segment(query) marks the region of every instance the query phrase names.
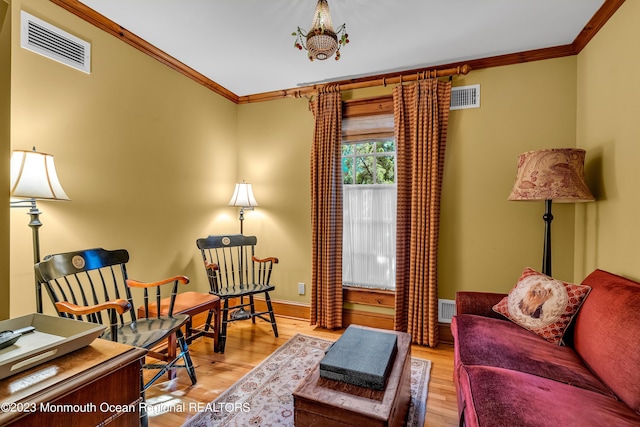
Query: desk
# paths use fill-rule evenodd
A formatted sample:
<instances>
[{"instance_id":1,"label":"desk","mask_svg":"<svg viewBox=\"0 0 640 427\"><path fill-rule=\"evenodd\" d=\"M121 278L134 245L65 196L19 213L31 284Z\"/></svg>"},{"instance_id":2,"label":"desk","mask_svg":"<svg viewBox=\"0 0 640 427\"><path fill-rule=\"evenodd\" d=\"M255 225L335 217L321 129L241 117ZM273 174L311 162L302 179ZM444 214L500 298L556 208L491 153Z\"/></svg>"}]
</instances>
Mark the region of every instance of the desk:
<instances>
[{"instance_id":1,"label":"desk","mask_svg":"<svg viewBox=\"0 0 640 427\"><path fill-rule=\"evenodd\" d=\"M405 425L411 397L411 349L410 344L411 336L406 333L386 330L382 332L393 333L398 336L397 351L385 390L379 391L319 377L319 364L309 373L293 393L294 401L294 420L296 427L307 426L323 426L344 427L349 426L386 427L396 427Z\"/></svg>"},{"instance_id":2,"label":"desk","mask_svg":"<svg viewBox=\"0 0 640 427\"><path fill-rule=\"evenodd\" d=\"M146 355L146 350L96 338L90 345L7 378L0 381L0 401L2 405L0 412L0 426L94 426L107 421L111 422L110 426L138 426L139 422L141 377L140 378L141 360Z\"/></svg>"}]
</instances>

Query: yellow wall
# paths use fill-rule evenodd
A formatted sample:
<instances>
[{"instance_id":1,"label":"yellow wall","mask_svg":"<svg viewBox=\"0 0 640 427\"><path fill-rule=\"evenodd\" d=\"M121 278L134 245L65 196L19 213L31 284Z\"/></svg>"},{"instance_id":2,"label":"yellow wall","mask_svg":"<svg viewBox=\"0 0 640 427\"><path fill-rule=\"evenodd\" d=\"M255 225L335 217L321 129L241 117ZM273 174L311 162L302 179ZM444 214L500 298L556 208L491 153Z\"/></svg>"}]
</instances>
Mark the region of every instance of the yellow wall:
<instances>
[{"instance_id":1,"label":"yellow wall","mask_svg":"<svg viewBox=\"0 0 640 427\"><path fill-rule=\"evenodd\" d=\"M131 257L129 272L131 277L150 281L176 274L185 274L192 278L194 289L209 290L194 240L212 233L237 231L236 211L227 206L236 179L238 106L232 103L49 2L38 0L12 1L13 34L12 47L12 116L11 143L13 149L30 149L35 145L38 150L54 154L58 174L71 202L39 201L43 225L40 232L42 254L95 247L129 249ZM92 48L91 74L86 74L19 47L19 14L21 9L89 42ZM25 210L11 211L11 316L34 312L34 301L31 235Z\"/></svg>"},{"instance_id":2,"label":"yellow wall","mask_svg":"<svg viewBox=\"0 0 640 427\"><path fill-rule=\"evenodd\" d=\"M280 262L274 273L273 281L278 285L271 298L290 301L309 302L311 273L310 166L310 150L313 133L313 115L308 109L307 99L287 99L239 106L238 121L238 179L244 179L252 184L259 207L245 215L245 233L258 235L259 256L277 256ZM297 287L298 282L306 283L306 294L298 296Z\"/></svg>"},{"instance_id":3,"label":"yellow wall","mask_svg":"<svg viewBox=\"0 0 640 427\"><path fill-rule=\"evenodd\" d=\"M40 202L43 213L41 233L42 254L99 246L108 248L125 247L131 252L130 274L143 281L180 273L190 276L197 290L208 289L194 239L208 234L238 232L238 210L227 206L235 181L251 182L260 207L245 214L245 233L259 236L259 256L277 256L281 261L274 275L275 299L309 303L309 294L297 296L297 282L309 283L311 250L309 168L313 118L305 99L286 99L253 104L236 105L50 3L39 0L13 0L12 5L11 149L37 149L54 154L60 179L72 202ZM457 290L508 291L524 267L541 267L544 203L506 201L515 177L517 156L524 151L550 147L575 147L576 131L591 160L604 140L611 145L614 120L595 120L599 99L583 82L601 69L599 62L631 29L631 19L615 14L612 25L630 26L623 34L608 35L610 23L580 58L571 57L475 71L454 80L454 86L481 83L481 108L451 112L443 191L439 297L453 299ZM573 266L584 256L610 257L613 272L631 268L631 255L622 269L619 249L605 255L595 248L608 238L603 227L587 234L587 249L574 253L574 243L582 240L582 227L574 234L575 211L581 224L581 211L599 213L595 220L588 216L587 227L621 215L625 205L610 199L623 189L617 186L604 200L585 206L553 205L553 275L566 280L579 280L585 275ZM20 8L92 43L92 72L88 75L19 48L19 14ZM11 212L11 316L34 311L31 235L24 210ZM390 87L347 92L344 98L359 98L390 92ZM629 145L615 154L618 163L631 163ZM621 68L618 75L618 92L625 87ZM622 170L603 168L614 179ZM608 72L603 77L609 84L613 76ZM591 130L595 121L602 122L597 130ZM588 164L587 173L593 175L593 164ZM624 189L631 192L631 180ZM604 112L613 115L611 106Z\"/></svg>"},{"instance_id":4,"label":"yellow wall","mask_svg":"<svg viewBox=\"0 0 640 427\"><path fill-rule=\"evenodd\" d=\"M637 24L640 19L640 2L627 0L578 57L578 78L577 137L578 145L587 150L587 163L591 169L587 179L598 201L577 212L576 268L576 276L583 276L594 269L599 268L640 280L640 253L637 248L640 240L640 193L637 186L640 181L640 170L638 163L640 156L640 85L633 74L640 66L640 58L637 53L640 28Z\"/></svg>"},{"instance_id":5,"label":"yellow wall","mask_svg":"<svg viewBox=\"0 0 640 427\"><path fill-rule=\"evenodd\" d=\"M453 298L456 290L482 290L503 292L512 287L524 267L541 268L544 224L542 218L545 203L506 201L515 180L518 155L523 152L552 147L575 147L576 57L563 58L474 71L456 80L454 85L481 84L481 108L451 111L443 188L440 253L440 297ZM553 275L564 280L573 280L574 204L554 204L552 230Z\"/></svg>"},{"instance_id":6,"label":"yellow wall","mask_svg":"<svg viewBox=\"0 0 640 427\"><path fill-rule=\"evenodd\" d=\"M454 85L481 84L481 108L451 111L443 190L439 273L441 298L453 299L457 290L482 289L501 293L511 288L524 267L541 268L542 257L544 204L535 202L508 202L507 197L514 182L518 154L543 147L575 147L576 57L566 58L477 71L455 79ZM263 243L269 239L270 253L283 254L279 284L277 299L308 301L297 296L295 284L300 281L308 282L310 275L309 147L313 129L313 121L305 100L288 99L239 106L239 169L247 176L260 176L254 171L265 170L260 186L277 184L279 196L271 218L278 223L257 231ZM553 274L560 278L573 281L574 205L553 205ZM391 87L346 92L342 99L354 99L389 94ZM248 230L252 222L246 220Z\"/></svg>"},{"instance_id":7,"label":"yellow wall","mask_svg":"<svg viewBox=\"0 0 640 427\"><path fill-rule=\"evenodd\" d=\"M8 3L0 0L0 170L1 182L9 182L10 134L10 88L11 80L10 59L11 49L10 45L11 39L11 16ZM9 209L0 209L0 321L10 317L9 306L9 220ZM0 197L0 203L5 207L9 205L9 183Z\"/></svg>"}]
</instances>

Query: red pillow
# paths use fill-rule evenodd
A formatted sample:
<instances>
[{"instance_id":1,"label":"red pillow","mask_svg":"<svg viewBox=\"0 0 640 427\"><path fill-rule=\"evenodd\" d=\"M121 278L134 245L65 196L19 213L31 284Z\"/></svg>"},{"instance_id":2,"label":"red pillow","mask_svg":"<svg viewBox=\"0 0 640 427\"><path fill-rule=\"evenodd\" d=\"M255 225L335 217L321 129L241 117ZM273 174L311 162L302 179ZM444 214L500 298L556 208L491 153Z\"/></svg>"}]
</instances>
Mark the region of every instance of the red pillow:
<instances>
[{"instance_id":1,"label":"red pillow","mask_svg":"<svg viewBox=\"0 0 640 427\"><path fill-rule=\"evenodd\" d=\"M513 322L552 343L562 345L562 339L567 328L591 289L589 286L579 285L563 282L538 272L530 268L526 268L509 294L493 307L494 311L506 317Z\"/></svg>"}]
</instances>

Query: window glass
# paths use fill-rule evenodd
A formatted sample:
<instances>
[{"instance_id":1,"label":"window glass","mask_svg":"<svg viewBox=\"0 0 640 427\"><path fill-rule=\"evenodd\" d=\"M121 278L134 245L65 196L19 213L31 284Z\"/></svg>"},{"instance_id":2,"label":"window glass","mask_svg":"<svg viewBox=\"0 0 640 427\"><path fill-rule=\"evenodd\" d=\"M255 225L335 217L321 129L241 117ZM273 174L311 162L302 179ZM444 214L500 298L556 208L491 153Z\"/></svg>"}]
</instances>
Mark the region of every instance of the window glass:
<instances>
[{"instance_id":1,"label":"window glass","mask_svg":"<svg viewBox=\"0 0 640 427\"><path fill-rule=\"evenodd\" d=\"M396 186L395 142L392 137L372 140L354 140L344 141L342 147L343 199L343 285L390 290L395 289Z\"/></svg>"}]
</instances>

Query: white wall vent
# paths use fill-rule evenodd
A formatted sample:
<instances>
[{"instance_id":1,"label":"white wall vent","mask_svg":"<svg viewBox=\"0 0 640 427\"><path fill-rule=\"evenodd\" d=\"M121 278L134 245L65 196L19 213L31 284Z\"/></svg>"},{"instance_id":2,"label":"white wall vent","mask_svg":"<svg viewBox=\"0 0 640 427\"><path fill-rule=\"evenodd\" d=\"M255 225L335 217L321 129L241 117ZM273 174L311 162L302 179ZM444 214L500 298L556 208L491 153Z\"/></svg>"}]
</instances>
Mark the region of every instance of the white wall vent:
<instances>
[{"instance_id":1,"label":"white wall vent","mask_svg":"<svg viewBox=\"0 0 640 427\"><path fill-rule=\"evenodd\" d=\"M450 109L452 110L472 108L480 108L480 84L466 86L454 87L451 88L451 98Z\"/></svg>"},{"instance_id":2,"label":"white wall vent","mask_svg":"<svg viewBox=\"0 0 640 427\"><path fill-rule=\"evenodd\" d=\"M90 73L90 43L80 39L54 26L21 10L21 47L32 51L59 62L77 69L86 73Z\"/></svg>"},{"instance_id":3,"label":"white wall vent","mask_svg":"<svg viewBox=\"0 0 640 427\"><path fill-rule=\"evenodd\" d=\"M456 312L455 300L439 299L438 302L438 322L443 323L451 323L452 319Z\"/></svg>"}]
</instances>

